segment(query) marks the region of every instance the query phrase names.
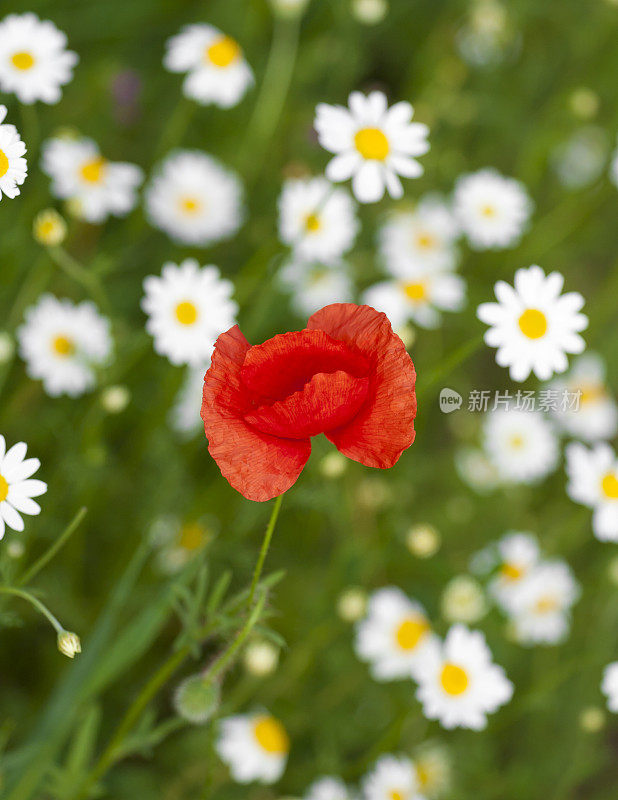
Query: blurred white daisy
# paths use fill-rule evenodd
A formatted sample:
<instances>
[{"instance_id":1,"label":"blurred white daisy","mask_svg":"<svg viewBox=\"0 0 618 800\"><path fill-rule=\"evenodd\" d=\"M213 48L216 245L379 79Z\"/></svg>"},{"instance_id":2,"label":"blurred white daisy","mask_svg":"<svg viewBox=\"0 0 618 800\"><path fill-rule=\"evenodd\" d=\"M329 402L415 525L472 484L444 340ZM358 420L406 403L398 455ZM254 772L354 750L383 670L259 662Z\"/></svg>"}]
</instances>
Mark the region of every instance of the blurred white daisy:
<instances>
[{"instance_id":1,"label":"blurred white daisy","mask_svg":"<svg viewBox=\"0 0 618 800\"><path fill-rule=\"evenodd\" d=\"M540 481L557 468L559 453L557 437L551 425L541 412L533 411L499 409L486 415L483 432L485 451L495 466L502 481L509 483L525 483L530 484Z\"/></svg>"},{"instance_id":2,"label":"blurred white daisy","mask_svg":"<svg viewBox=\"0 0 618 800\"><path fill-rule=\"evenodd\" d=\"M495 292L498 302L482 303L477 310L478 319L490 326L483 337L488 346L497 348L496 361L499 366L510 368L510 377L516 381L524 381L532 370L540 380L547 380L555 373L564 372L568 366L567 353L581 353L585 348L585 340L578 334L588 326L588 317L580 312L585 300L578 292L561 293L565 279L559 272L553 272L546 276L539 266L534 265L528 268L520 268L515 272L514 287L504 281L498 281L495 285Z\"/></svg>"},{"instance_id":3,"label":"blurred white daisy","mask_svg":"<svg viewBox=\"0 0 618 800\"><path fill-rule=\"evenodd\" d=\"M26 147L14 125L3 123L7 113L7 107L0 104L0 201L3 195L12 199L19 195L20 191L17 187L23 184L27 175L27 162L24 156L26 152Z\"/></svg>"},{"instance_id":4,"label":"blurred white daisy","mask_svg":"<svg viewBox=\"0 0 618 800\"><path fill-rule=\"evenodd\" d=\"M328 304L350 302L352 299L353 287L347 264L341 261L336 261L327 263L314 261L292 260L283 266L277 276L277 281L284 291L291 293L291 305L299 316L306 317Z\"/></svg>"},{"instance_id":5,"label":"blurred white daisy","mask_svg":"<svg viewBox=\"0 0 618 800\"><path fill-rule=\"evenodd\" d=\"M356 628L355 651L360 659L369 662L371 674L376 680L385 681L414 677L420 663L427 657L427 653L436 649L438 645L438 637L432 632L424 609L418 602L411 600L397 587L386 587L374 592L369 599L366 617L358 623Z\"/></svg>"},{"instance_id":6,"label":"blurred white daisy","mask_svg":"<svg viewBox=\"0 0 618 800\"><path fill-rule=\"evenodd\" d=\"M536 566L521 583L514 594L511 609L514 632L517 640L524 645L543 644L556 644L564 640L568 634L570 618L570 610L580 594L579 587L568 565L560 561L546 561Z\"/></svg>"},{"instance_id":7,"label":"blurred white daisy","mask_svg":"<svg viewBox=\"0 0 618 800\"><path fill-rule=\"evenodd\" d=\"M477 250L508 248L517 244L528 222L532 209L532 203L523 184L512 178L506 178L493 169L484 169L477 172L460 177L456 183L454 195L454 211L462 230L473 248Z\"/></svg>"},{"instance_id":8,"label":"blurred white daisy","mask_svg":"<svg viewBox=\"0 0 618 800\"><path fill-rule=\"evenodd\" d=\"M275 783L282 775L285 769L290 746L288 736L281 722L265 712L261 713L232 716L221 720L219 733L215 746L216 751L229 768L234 780L244 784L255 780L265 784Z\"/></svg>"},{"instance_id":9,"label":"blurred white daisy","mask_svg":"<svg viewBox=\"0 0 618 800\"><path fill-rule=\"evenodd\" d=\"M94 368L106 362L111 354L112 346L109 320L101 315L93 303L87 300L76 305L67 299L60 300L50 294L44 294L35 305L26 310L24 323L18 328L17 335L20 346L20 354L26 363L27 372L30 377L42 380L45 392L51 396L67 395L76 397L93 388L96 381Z\"/></svg>"},{"instance_id":10,"label":"blurred white daisy","mask_svg":"<svg viewBox=\"0 0 618 800\"><path fill-rule=\"evenodd\" d=\"M453 312L460 310L465 302L465 283L462 277L449 271L436 271L419 264L414 265L409 263L406 279L383 281L369 287L363 294L362 302L386 313L394 329L400 328L409 320L424 328L435 328L439 326L444 311Z\"/></svg>"},{"instance_id":11,"label":"blurred white daisy","mask_svg":"<svg viewBox=\"0 0 618 800\"><path fill-rule=\"evenodd\" d=\"M380 201L385 190L392 196L398 198L404 194L399 175L410 178L416 178L423 174L423 168L415 158L429 151L428 135L430 131L425 124L411 122L414 108L407 102L399 102L388 108L386 96L381 92L375 91L366 96L359 92L353 92L349 97L349 108L321 103L317 106L314 124L321 146L335 155L326 168L327 179L338 182L352 178L352 189L356 198L363 203Z\"/></svg>"},{"instance_id":12,"label":"blurred white daisy","mask_svg":"<svg viewBox=\"0 0 618 800\"><path fill-rule=\"evenodd\" d=\"M609 710L614 713L618 713L618 662L613 662L608 665L604 669L601 687L602 692L607 696L607 705Z\"/></svg>"},{"instance_id":13,"label":"blurred white daisy","mask_svg":"<svg viewBox=\"0 0 618 800\"><path fill-rule=\"evenodd\" d=\"M442 646L420 662L417 678L418 684L417 697L423 706L423 712L427 718L437 720L446 728L463 727L481 731L487 726L487 713L492 713L511 699L513 687L502 668L492 662L492 655L481 632L473 631L462 625L455 625L450 629Z\"/></svg>"},{"instance_id":14,"label":"blurred white daisy","mask_svg":"<svg viewBox=\"0 0 618 800\"><path fill-rule=\"evenodd\" d=\"M362 782L362 787L364 800L423 800L420 793L418 778L414 764L409 758L390 755L384 755L378 759L372 771L366 775Z\"/></svg>"},{"instance_id":15,"label":"blurred white daisy","mask_svg":"<svg viewBox=\"0 0 618 800\"><path fill-rule=\"evenodd\" d=\"M156 558L157 566L162 574L174 574L178 572L198 553L212 541L217 529L216 519L212 518L201 518L197 520L183 521L172 516L161 516L152 523L149 533L149 540L157 552Z\"/></svg>"},{"instance_id":16,"label":"blurred white daisy","mask_svg":"<svg viewBox=\"0 0 618 800\"><path fill-rule=\"evenodd\" d=\"M449 622L475 623L487 613L488 606L483 589L477 580L467 575L460 575L451 579L446 586L441 597L441 606L442 616Z\"/></svg>"},{"instance_id":17,"label":"blurred white daisy","mask_svg":"<svg viewBox=\"0 0 618 800\"><path fill-rule=\"evenodd\" d=\"M579 443L570 443L565 450L567 475L569 480L566 493L575 501L594 509L592 524L594 534L600 541L618 541L618 460L615 453L610 446L600 442L590 449Z\"/></svg>"},{"instance_id":18,"label":"blurred white daisy","mask_svg":"<svg viewBox=\"0 0 618 800\"><path fill-rule=\"evenodd\" d=\"M4 535L6 526L16 531L24 531L24 523L21 514L38 515L42 509L32 498L44 494L47 490L47 484L40 480L31 477L40 468L40 461L35 458L26 459L27 445L23 442L15 444L7 452L5 438L0 434L0 540Z\"/></svg>"},{"instance_id":19,"label":"blurred white daisy","mask_svg":"<svg viewBox=\"0 0 618 800\"><path fill-rule=\"evenodd\" d=\"M570 435L590 442L613 438L618 430L618 405L607 389L605 364L598 354L585 353L574 361L572 368L564 378L555 381L548 387L559 399L566 393L579 396L579 403L574 407L558 402L552 410L555 418L562 429Z\"/></svg>"},{"instance_id":20,"label":"blurred white daisy","mask_svg":"<svg viewBox=\"0 0 618 800\"><path fill-rule=\"evenodd\" d=\"M0 89L4 92L14 92L21 103L31 104L38 100L50 104L57 103L61 97L60 87L71 80L73 68L79 60L77 54L66 49L68 37L50 21L41 21L33 12L20 15L10 14L0 22Z\"/></svg>"},{"instance_id":21,"label":"blurred white daisy","mask_svg":"<svg viewBox=\"0 0 618 800\"><path fill-rule=\"evenodd\" d=\"M500 483L494 466L483 451L477 448L466 447L457 451L455 455L455 467L460 478L471 488L479 494L486 494L494 490Z\"/></svg>"},{"instance_id":22,"label":"blurred white daisy","mask_svg":"<svg viewBox=\"0 0 618 800\"><path fill-rule=\"evenodd\" d=\"M56 197L70 201L77 214L86 221L93 223L102 223L111 215L123 217L136 206L138 200L137 191L143 179L142 170L134 164L108 161L101 155L98 145L89 138L63 138L51 138L43 143L41 169L52 178L51 193Z\"/></svg>"},{"instance_id":23,"label":"blurred white daisy","mask_svg":"<svg viewBox=\"0 0 618 800\"><path fill-rule=\"evenodd\" d=\"M340 257L352 247L360 226L355 213L355 204L346 190L334 187L326 179L318 177L309 179L294 179L286 181L279 199L279 235L282 242L292 248L294 259L331 261Z\"/></svg>"},{"instance_id":24,"label":"blurred white daisy","mask_svg":"<svg viewBox=\"0 0 618 800\"><path fill-rule=\"evenodd\" d=\"M303 800L352 800L353 796L343 781L339 777L325 776L315 780L308 788L303 797Z\"/></svg>"},{"instance_id":25,"label":"blurred white daisy","mask_svg":"<svg viewBox=\"0 0 618 800\"><path fill-rule=\"evenodd\" d=\"M238 177L210 156L202 152L185 150L171 153L158 168L146 190L145 201L147 215L152 225L164 231L174 240L181 243L203 246L222 239L230 238L239 228L243 220L242 187Z\"/></svg>"},{"instance_id":26,"label":"blurred white daisy","mask_svg":"<svg viewBox=\"0 0 618 800\"><path fill-rule=\"evenodd\" d=\"M231 299L234 287L230 281L222 279L218 268L212 265L201 267L196 259L186 259L179 265L169 262L163 265L161 276L147 276L143 283L145 294L141 302L142 309L148 316L146 330L154 337L154 348L156 352L168 358L173 365L188 364L201 367L211 356L217 336L234 325L239 306Z\"/></svg>"},{"instance_id":27,"label":"blurred white daisy","mask_svg":"<svg viewBox=\"0 0 618 800\"><path fill-rule=\"evenodd\" d=\"M379 246L387 271L396 278L407 278L410 272L418 268L437 271L454 269L457 264L458 255L455 245L459 232L459 228L449 207L440 199L430 196L421 201L414 209L406 211L398 211L390 215L380 230L378 238Z\"/></svg>"},{"instance_id":28,"label":"blurred white daisy","mask_svg":"<svg viewBox=\"0 0 618 800\"><path fill-rule=\"evenodd\" d=\"M203 364L193 367L189 367L182 385L178 393L174 404L170 412L170 426L178 433L191 436L203 430L203 423L200 416L204 379L205 374L210 364L208 359Z\"/></svg>"},{"instance_id":29,"label":"blurred white daisy","mask_svg":"<svg viewBox=\"0 0 618 800\"><path fill-rule=\"evenodd\" d=\"M538 563L540 555L538 541L532 534L525 532L512 532L505 535L498 543L498 550L499 560L497 573L490 583L489 588L490 593L501 608L508 613L512 611L515 599L522 584Z\"/></svg>"},{"instance_id":30,"label":"blurred white daisy","mask_svg":"<svg viewBox=\"0 0 618 800\"><path fill-rule=\"evenodd\" d=\"M554 149L551 155L553 167L561 183L569 189L578 189L591 184L600 177L605 168L607 161L609 147L607 133L601 128L594 126L586 126L576 132Z\"/></svg>"},{"instance_id":31,"label":"blurred white daisy","mask_svg":"<svg viewBox=\"0 0 618 800\"><path fill-rule=\"evenodd\" d=\"M185 95L203 105L212 104L225 108L233 107L240 101L254 81L253 74L243 55L241 48L235 40L209 24L196 24L185 26L180 33L167 40L167 50L164 59L164 65L170 72L187 73L182 86Z\"/></svg>"},{"instance_id":32,"label":"blurred white daisy","mask_svg":"<svg viewBox=\"0 0 618 800\"><path fill-rule=\"evenodd\" d=\"M429 741L423 744L414 752L413 757L421 794L429 800L433 800L447 795L451 788L452 779L451 774L451 760L445 747L438 743Z\"/></svg>"}]
</instances>

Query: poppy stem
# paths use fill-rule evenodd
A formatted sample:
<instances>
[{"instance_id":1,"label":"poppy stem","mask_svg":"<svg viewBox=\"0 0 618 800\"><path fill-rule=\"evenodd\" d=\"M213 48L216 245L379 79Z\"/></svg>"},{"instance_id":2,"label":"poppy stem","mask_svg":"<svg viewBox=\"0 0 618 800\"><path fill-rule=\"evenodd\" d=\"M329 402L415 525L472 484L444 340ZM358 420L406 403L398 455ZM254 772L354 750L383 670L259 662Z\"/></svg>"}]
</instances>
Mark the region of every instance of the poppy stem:
<instances>
[{"instance_id":1,"label":"poppy stem","mask_svg":"<svg viewBox=\"0 0 618 800\"><path fill-rule=\"evenodd\" d=\"M258 583L260 579L264 563L266 558L279 513L283 497L283 493L276 498L266 530L258 558L254 571L247 604L249 609L252 608Z\"/></svg>"}]
</instances>

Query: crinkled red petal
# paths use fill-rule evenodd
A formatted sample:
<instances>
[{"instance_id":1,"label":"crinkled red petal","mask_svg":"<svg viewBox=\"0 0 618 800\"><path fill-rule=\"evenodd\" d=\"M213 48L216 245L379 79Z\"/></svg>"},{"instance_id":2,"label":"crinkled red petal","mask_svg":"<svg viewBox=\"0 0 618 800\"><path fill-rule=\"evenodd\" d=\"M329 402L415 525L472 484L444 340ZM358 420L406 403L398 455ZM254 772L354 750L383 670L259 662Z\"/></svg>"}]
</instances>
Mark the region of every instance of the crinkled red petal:
<instances>
[{"instance_id":1,"label":"crinkled red petal","mask_svg":"<svg viewBox=\"0 0 618 800\"><path fill-rule=\"evenodd\" d=\"M351 304L332 304L315 313L308 321L308 329L323 330L334 339L344 342L371 362L369 373L370 380L365 403L349 423L327 433L328 437L344 455L367 466L382 468L389 468L395 464L403 451L414 442L414 419L416 415L415 374L414 365L401 340L394 332L386 315L368 306L358 306Z\"/></svg>"},{"instance_id":2,"label":"crinkled red petal","mask_svg":"<svg viewBox=\"0 0 618 800\"><path fill-rule=\"evenodd\" d=\"M250 500L265 501L281 494L294 484L308 459L311 448L310 439L296 440L279 438L261 432L246 423L243 418L251 405L250 397L240 379L241 367L250 346L238 327L235 326L218 338L210 367L205 376L201 414L209 444L208 449L224 476L234 488Z\"/></svg>"},{"instance_id":3,"label":"crinkled red petal","mask_svg":"<svg viewBox=\"0 0 618 800\"><path fill-rule=\"evenodd\" d=\"M271 405L262 405L256 411L245 416L245 420L264 433L295 439L303 439L341 426L355 415L364 402L370 381L367 377L357 378L342 370L332 373L318 373L300 390Z\"/></svg>"}]
</instances>

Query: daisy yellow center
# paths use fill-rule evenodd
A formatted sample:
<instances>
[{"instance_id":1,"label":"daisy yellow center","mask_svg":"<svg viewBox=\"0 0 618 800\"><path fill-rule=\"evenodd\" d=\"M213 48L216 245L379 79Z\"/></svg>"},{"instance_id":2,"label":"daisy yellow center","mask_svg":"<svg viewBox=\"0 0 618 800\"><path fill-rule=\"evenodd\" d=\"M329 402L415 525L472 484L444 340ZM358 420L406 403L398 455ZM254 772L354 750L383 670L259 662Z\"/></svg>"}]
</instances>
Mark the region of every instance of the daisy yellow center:
<instances>
[{"instance_id":1,"label":"daisy yellow center","mask_svg":"<svg viewBox=\"0 0 618 800\"><path fill-rule=\"evenodd\" d=\"M9 485L6 479L0 474L0 503L7 499L9 489Z\"/></svg>"},{"instance_id":2,"label":"daisy yellow center","mask_svg":"<svg viewBox=\"0 0 618 800\"><path fill-rule=\"evenodd\" d=\"M285 755L289 750L289 740L286 732L280 722L272 717L266 716L262 716L257 718L254 725L254 734L258 743L267 753L281 755Z\"/></svg>"},{"instance_id":3,"label":"daisy yellow center","mask_svg":"<svg viewBox=\"0 0 618 800\"><path fill-rule=\"evenodd\" d=\"M575 391L581 391L580 402L583 405L600 400L606 397L606 394L604 386L597 384L589 384L575 389Z\"/></svg>"},{"instance_id":4,"label":"daisy yellow center","mask_svg":"<svg viewBox=\"0 0 618 800\"><path fill-rule=\"evenodd\" d=\"M63 335L57 335L52 342L52 348L55 354L62 357L68 357L74 354L75 350L75 344L71 339Z\"/></svg>"},{"instance_id":5,"label":"daisy yellow center","mask_svg":"<svg viewBox=\"0 0 618 800\"><path fill-rule=\"evenodd\" d=\"M523 436L519 434L513 434L509 439L509 443L512 448L517 450L521 449L524 445L525 441Z\"/></svg>"},{"instance_id":6,"label":"daisy yellow center","mask_svg":"<svg viewBox=\"0 0 618 800\"><path fill-rule=\"evenodd\" d=\"M357 150L364 159L384 161L389 154L390 149L388 140L385 134L379 128L363 128L356 133L354 139L354 143Z\"/></svg>"},{"instance_id":7,"label":"daisy yellow center","mask_svg":"<svg viewBox=\"0 0 618 800\"><path fill-rule=\"evenodd\" d=\"M426 282L422 281L410 282L404 284L404 293L408 299L414 302L424 302L427 298L427 287Z\"/></svg>"},{"instance_id":8,"label":"daisy yellow center","mask_svg":"<svg viewBox=\"0 0 618 800\"><path fill-rule=\"evenodd\" d=\"M14 67L22 71L26 71L32 68L35 63L34 57L27 51L16 52L11 58L11 61Z\"/></svg>"},{"instance_id":9,"label":"daisy yellow center","mask_svg":"<svg viewBox=\"0 0 618 800\"><path fill-rule=\"evenodd\" d=\"M191 196L185 196L180 199L179 204L182 211L183 212L188 215L192 215L198 213L201 209L202 205L200 201L196 198Z\"/></svg>"},{"instance_id":10,"label":"daisy yellow center","mask_svg":"<svg viewBox=\"0 0 618 800\"><path fill-rule=\"evenodd\" d=\"M412 617L403 621L396 630L396 640L400 649L407 651L414 650L418 645L421 639L425 636L429 629L429 625L423 618L419 617L416 618Z\"/></svg>"},{"instance_id":11,"label":"daisy yellow center","mask_svg":"<svg viewBox=\"0 0 618 800\"><path fill-rule=\"evenodd\" d=\"M417 245L420 249L427 250L431 249L435 246L436 242L435 237L428 233L420 233L416 238Z\"/></svg>"},{"instance_id":12,"label":"daisy yellow center","mask_svg":"<svg viewBox=\"0 0 618 800\"><path fill-rule=\"evenodd\" d=\"M535 609L536 613L541 614L546 614L550 613L554 611L558 608L558 604L557 600L554 596L548 595L539 598L535 605Z\"/></svg>"},{"instance_id":13,"label":"daisy yellow center","mask_svg":"<svg viewBox=\"0 0 618 800\"><path fill-rule=\"evenodd\" d=\"M55 232L56 228L55 223L51 220L45 220L40 222L37 229L37 233L42 239L46 239L50 237Z\"/></svg>"},{"instance_id":14,"label":"daisy yellow center","mask_svg":"<svg viewBox=\"0 0 618 800\"><path fill-rule=\"evenodd\" d=\"M489 204L485 204L480 208L481 215L487 218L491 218L496 215L496 211L495 207Z\"/></svg>"},{"instance_id":15,"label":"daisy yellow center","mask_svg":"<svg viewBox=\"0 0 618 800\"><path fill-rule=\"evenodd\" d=\"M427 766L417 763L416 765L418 782L422 788L426 788L431 786L432 781L432 774L430 770Z\"/></svg>"},{"instance_id":16,"label":"daisy yellow center","mask_svg":"<svg viewBox=\"0 0 618 800\"><path fill-rule=\"evenodd\" d=\"M612 472L610 472L603 477L601 486L603 494L609 499L615 500L618 499L618 478L616 474Z\"/></svg>"},{"instance_id":17,"label":"daisy yellow center","mask_svg":"<svg viewBox=\"0 0 618 800\"><path fill-rule=\"evenodd\" d=\"M97 183L101 180L105 167L106 163L105 159L99 156L85 163L81 168L80 172L83 179L90 183Z\"/></svg>"},{"instance_id":18,"label":"daisy yellow center","mask_svg":"<svg viewBox=\"0 0 618 800\"><path fill-rule=\"evenodd\" d=\"M318 215L314 213L308 215L305 219L305 227L308 232L315 232L319 231L321 227L321 223L320 219Z\"/></svg>"},{"instance_id":19,"label":"daisy yellow center","mask_svg":"<svg viewBox=\"0 0 618 800\"><path fill-rule=\"evenodd\" d=\"M389 793L389 800L405 800L405 795L401 792L397 790L390 790Z\"/></svg>"},{"instance_id":20,"label":"daisy yellow center","mask_svg":"<svg viewBox=\"0 0 618 800\"><path fill-rule=\"evenodd\" d=\"M501 569L501 575L507 579L511 581L515 581L520 580L524 573L524 571L522 568L510 563L505 563Z\"/></svg>"},{"instance_id":21,"label":"daisy yellow center","mask_svg":"<svg viewBox=\"0 0 618 800\"><path fill-rule=\"evenodd\" d=\"M241 50L236 41L230 37L226 36L222 36L215 41L206 49L206 57L213 65L222 68L227 67L240 58Z\"/></svg>"},{"instance_id":22,"label":"daisy yellow center","mask_svg":"<svg viewBox=\"0 0 618 800\"><path fill-rule=\"evenodd\" d=\"M9 161L4 151L0 150L0 178L4 176L7 172L9 168Z\"/></svg>"},{"instance_id":23,"label":"daisy yellow center","mask_svg":"<svg viewBox=\"0 0 618 800\"><path fill-rule=\"evenodd\" d=\"M180 533L179 544L184 549L192 551L199 549L205 541L205 531L198 523L191 523L183 526Z\"/></svg>"},{"instance_id":24,"label":"daisy yellow center","mask_svg":"<svg viewBox=\"0 0 618 800\"><path fill-rule=\"evenodd\" d=\"M194 324L196 322L198 315L198 311L196 305L189 301L182 301L175 306L175 314L178 321L183 325L189 326Z\"/></svg>"},{"instance_id":25,"label":"daisy yellow center","mask_svg":"<svg viewBox=\"0 0 618 800\"><path fill-rule=\"evenodd\" d=\"M543 337L547 331L547 319L544 313L538 309L530 308L524 311L520 316L518 322L521 332L527 337L531 339L538 339Z\"/></svg>"},{"instance_id":26,"label":"daisy yellow center","mask_svg":"<svg viewBox=\"0 0 618 800\"><path fill-rule=\"evenodd\" d=\"M461 667L455 664L446 662L443 666L440 677L440 681L444 691L451 695L456 696L463 694L467 689L469 685L469 679L465 670Z\"/></svg>"}]
</instances>

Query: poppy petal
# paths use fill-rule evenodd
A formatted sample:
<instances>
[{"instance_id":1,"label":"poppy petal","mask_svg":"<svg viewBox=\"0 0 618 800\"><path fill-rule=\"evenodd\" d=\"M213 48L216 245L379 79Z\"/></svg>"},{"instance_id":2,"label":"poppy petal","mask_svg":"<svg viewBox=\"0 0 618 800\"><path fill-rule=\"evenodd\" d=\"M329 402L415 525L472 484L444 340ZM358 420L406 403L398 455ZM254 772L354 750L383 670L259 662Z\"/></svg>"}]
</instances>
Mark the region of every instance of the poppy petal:
<instances>
[{"instance_id":1,"label":"poppy petal","mask_svg":"<svg viewBox=\"0 0 618 800\"><path fill-rule=\"evenodd\" d=\"M327 436L344 455L367 466L389 469L396 463L404 449L410 446L414 440L414 419L416 415L415 368L401 340L393 331L387 316L368 306L358 306L351 304L331 304L317 312L309 319L307 328L320 330L356 349L371 362L369 387L364 405L350 422L335 430L328 432Z\"/></svg>"},{"instance_id":2,"label":"poppy petal","mask_svg":"<svg viewBox=\"0 0 618 800\"><path fill-rule=\"evenodd\" d=\"M308 458L311 450L310 439L297 440L285 439L262 433L246 423L243 417L252 404L240 379L241 368L250 346L238 327L235 326L218 338L209 368L205 376L201 414L209 444L208 449L223 475L234 488L250 500L265 501L283 493L296 481Z\"/></svg>"}]
</instances>

